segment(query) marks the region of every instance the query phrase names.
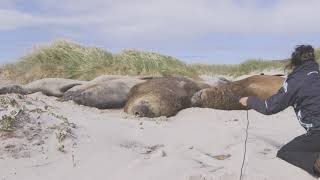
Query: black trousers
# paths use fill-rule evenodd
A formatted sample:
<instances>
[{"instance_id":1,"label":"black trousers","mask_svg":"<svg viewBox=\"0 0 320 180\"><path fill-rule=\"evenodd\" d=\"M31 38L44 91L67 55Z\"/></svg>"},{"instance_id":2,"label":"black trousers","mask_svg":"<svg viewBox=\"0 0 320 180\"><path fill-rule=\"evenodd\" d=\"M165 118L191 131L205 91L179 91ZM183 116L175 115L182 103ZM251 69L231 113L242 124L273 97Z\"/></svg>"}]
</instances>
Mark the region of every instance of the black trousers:
<instances>
[{"instance_id":1,"label":"black trousers","mask_svg":"<svg viewBox=\"0 0 320 180\"><path fill-rule=\"evenodd\" d=\"M316 174L313 167L316 160L319 156L320 152L320 131L313 131L306 134L297 137L284 146L278 151L277 156L278 157L288 162L289 163L294 165L303 169L312 175L316 177L320 177L319 174Z\"/></svg>"}]
</instances>

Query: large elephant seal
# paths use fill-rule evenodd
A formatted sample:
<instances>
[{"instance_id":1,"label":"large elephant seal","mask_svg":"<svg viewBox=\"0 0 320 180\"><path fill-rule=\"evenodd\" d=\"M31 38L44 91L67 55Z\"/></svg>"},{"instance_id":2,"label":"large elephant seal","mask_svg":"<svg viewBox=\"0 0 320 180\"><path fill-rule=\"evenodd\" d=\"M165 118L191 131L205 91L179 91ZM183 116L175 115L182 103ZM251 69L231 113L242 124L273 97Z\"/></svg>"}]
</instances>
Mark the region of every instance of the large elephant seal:
<instances>
[{"instance_id":1,"label":"large elephant seal","mask_svg":"<svg viewBox=\"0 0 320 180\"><path fill-rule=\"evenodd\" d=\"M100 109L121 108L124 106L127 100L130 89L135 85L143 82L152 77L136 77L122 76L104 75L98 77L95 79L84 84L70 89L64 94L63 99L64 101L68 100L72 100L78 104L84 105L86 106L95 107Z\"/></svg>"},{"instance_id":2,"label":"large elephant seal","mask_svg":"<svg viewBox=\"0 0 320 180\"><path fill-rule=\"evenodd\" d=\"M0 94L14 93L21 94L31 94L37 92L41 92L46 95L51 96L59 97L63 96L64 92L73 87L84 83L84 81L74 80L70 79L56 78L46 78L38 80L32 82L25 85L11 85L5 86L0 88Z\"/></svg>"},{"instance_id":3,"label":"large elephant seal","mask_svg":"<svg viewBox=\"0 0 320 180\"><path fill-rule=\"evenodd\" d=\"M264 100L277 92L280 88L283 83L284 78L279 76L265 75L256 75L240 80L227 83L226 84L201 90L193 95L192 100L192 106L197 107L212 108L216 109L229 110L242 110L246 109L246 108L234 100L229 94L231 94L242 97L249 96L257 96L259 99Z\"/></svg>"},{"instance_id":4,"label":"large elephant seal","mask_svg":"<svg viewBox=\"0 0 320 180\"><path fill-rule=\"evenodd\" d=\"M167 116L167 117L175 115L179 110L190 107L191 105L191 98L194 93L202 89L210 87L209 85L202 83L197 82L187 78L181 77L163 77L149 80L143 83L139 84L135 86L130 90L129 97L124 109L125 112L139 117L152 117Z\"/></svg>"},{"instance_id":5,"label":"large elephant seal","mask_svg":"<svg viewBox=\"0 0 320 180\"><path fill-rule=\"evenodd\" d=\"M75 86L71 88L67 91L64 94L62 100L65 101L69 100L73 100L74 97L79 95L81 93L93 87L95 87L104 82L112 80L117 79L123 78L125 76L115 75L101 75L90 81L88 81L79 86Z\"/></svg>"}]
</instances>

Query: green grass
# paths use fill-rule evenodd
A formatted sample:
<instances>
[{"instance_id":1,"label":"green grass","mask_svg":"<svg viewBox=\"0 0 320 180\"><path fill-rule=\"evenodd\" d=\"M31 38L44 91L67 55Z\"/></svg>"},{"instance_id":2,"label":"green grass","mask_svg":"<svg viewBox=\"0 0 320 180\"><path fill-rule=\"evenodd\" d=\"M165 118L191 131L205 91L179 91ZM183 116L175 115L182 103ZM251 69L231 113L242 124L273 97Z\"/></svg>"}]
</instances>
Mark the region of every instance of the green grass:
<instances>
[{"instance_id":1,"label":"green grass","mask_svg":"<svg viewBox=\"0 0 320 180\"><path fill-rule=\"evenodd\" d=\"M230 65L224 65L220 64L216 65L200 64L194 64L189 66L201 74L214 75L218 74L223 75L227 75L236 77L239 76L253 72L257 72L257 73L270 69L283 69L285 65L285 63L281 61L274 61L254 60L248 60L244 62L245 63Z\"/></svg>"},{"instance_id":2,"label":"green grass","mask_svg":"<svg viewBox=\"0 0 320 180\"><path fill-rule=\"evenodd\" d=\"M61 77L65 78L86 79L91 76L95 76L97 71L98 73L102 65L106 65L112 58L112 54L101 49L93 47L84 47L74 43L66 41L60 40L62 41L56 41L48 45L43 45L36 48L32 51L26 55L20 58L17 63L5 65L3 68L5 73L11 78L24 82L28 82L33 80L38 79L49 77Z\"/></svg>"},{"instance_id":3,"label":"green grass","mask_svg":"<svg viewBox=\"0 0 320 180\"><path fill-rule=\"evenodd\" d=\"M261 72L268 69L282 69L285 65L284 61L278 61L250 60L240 64L229 65L217 64L186 64L176 58L155 53L133 50L124 50L118 54L113 54L100 48L94 47L86 47L70 41L63 40L59 40L45 45L38 46L29 53L18 59L15 63L3 65L1 68L1 75L18 82L25 83L38 79L52 77L70 78L84 80L90 80L100 75L105 74L132 75L155 75L160 76L179 75L197 78L203 74L212 75L221 74L219 75L239 76L253 72ZM320 60L320 49L316 49L316 58Z\"/></svg>"},{"instance_id":4,"label":"green grass","mask_svg":"<svg viewBox=\"0 0 320 180\"><path fill-rule=\"evenodd\" d=\"M70 78L75 79L90 80L100 75L105 74L134 75L180 75L192 77L198 77L198 73L188 68L188 66L177 59L172 57L149 52L144 52L133 50L125 50L118 54L113 54L97 47L85 47L69 41L60 40L46 45L39 46L29 53L19 59L16 63L4 65L2 68L2 72L5 76L18 82L26 83L38 79L52 77Z\"/></svg>"},{"instance_id":5,"label":"green grass","mask_svg":"<svg viewBox=\"0 0 320 180\"><path fill-rule=\"evenodd\" d=\"M118 64L117 69L111 69L114 71L126 72L126 74L133 75L137 74L142 75L161 75L165 76L170 75L180 75L192 77L196 77L198 76L197 72L189 68L186 64L175 58L168 56L161 55L156 53L131 50L125 50L120 53L114 56L115 62Z\"/></svg>"}]
</instances>

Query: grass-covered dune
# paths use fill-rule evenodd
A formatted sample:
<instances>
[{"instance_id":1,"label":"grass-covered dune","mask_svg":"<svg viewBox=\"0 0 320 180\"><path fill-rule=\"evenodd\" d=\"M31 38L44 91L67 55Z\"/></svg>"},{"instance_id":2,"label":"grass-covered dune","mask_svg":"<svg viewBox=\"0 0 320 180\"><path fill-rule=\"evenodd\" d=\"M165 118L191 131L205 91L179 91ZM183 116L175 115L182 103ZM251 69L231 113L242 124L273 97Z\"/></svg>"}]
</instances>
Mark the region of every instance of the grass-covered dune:
<instances>
[{"instance_id":1,"label":"grass-covered dune","mask_svg":"<svg viewBox=\"0 0 320 180\"><path fill-rule=\"evenodd\" d=\"M286 62L284 61L274 61L254 60L248 60L240 64L233 64L229 65L221 64L210 64L212 65L204 64L196 64L188 65L200 74L212 75L216 74L232 76L235 77L250 73L255 72L259 73L265 70L274 69L284 69Z\"/></svg>"},{"instance_id":2,"label":"grass-covered dune","mask_svg":"<svg viewBox=\"0 0 320 180\"><path fill-rule=\"evenodd\" d=\"M188 66L194 69L194 70L200 74L205 74L209 75L216 74L226 75L233 76L235 77L254 72L261 72L265 70L272 69L278 69L284 72L284 67L288 64L288 60L274 60L268 61L260 59L261 60L253 59L252 60L248 60L240 64L224 65L226 64L193 64ZM320 63L320 49L316 49L316 58L319 63Z\"/></svg>"},{"instance_id":3,"label":"grass-covered dune","mask_svg":"<svg viewBox=\"0 0 320 180\"><path fill-rule=\"evenodd\" d=\"M196 77L197 73L189 68L186 64L173 57L158 54L149 52L144 52L132 50L125 50L118 54L112 54L100 48L94 47L85 47L75 43L63 40L59 40L49 44L36 47L29 53L20 58L15 63L3 65L2 70L4 76L22 82L28 82L37 79L49 77L59 77L85 80L89 80L99 75L104 74L138 75L182 75L192 77Z\"/></svg>"},{"instance_id":4,"label":"grass-covered dune","mask_svg":"<svg viewBox=\"0 0 320 180\"><path fill-rule=\"evenodd\" d=\"M181 75L196 78L200 75L205 74L220 74L232 76L237 76L249 73L255 71L262 71L266 69L279 68L285 67L283 61L275 61L249 60L241 64L233 65L219 65L197 64L186 64L176 58L155 53L132 50L124 50L118 54L113 54L97 47L85 47L73 42L63 40L59 40L48 44L35 47L31 52L18 59L15 63L3 65L1 68L2 75L13 80L24 83L43 78L50 77L59 77L86 80L90 80L97 76L104 74L137 75L158 75L162 76L175 75ZM318 49L317 56L320 57L320 52Z\"/></svg>"}]
</instances>

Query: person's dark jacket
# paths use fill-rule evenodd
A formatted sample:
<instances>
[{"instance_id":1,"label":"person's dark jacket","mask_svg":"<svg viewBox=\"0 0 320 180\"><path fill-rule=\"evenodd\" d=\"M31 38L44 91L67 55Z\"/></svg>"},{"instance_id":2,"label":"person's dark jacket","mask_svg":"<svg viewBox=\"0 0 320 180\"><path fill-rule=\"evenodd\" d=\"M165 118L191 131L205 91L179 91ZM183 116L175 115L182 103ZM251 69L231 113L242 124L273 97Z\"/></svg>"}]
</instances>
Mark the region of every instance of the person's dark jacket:
<instances>
[{"instance_id":1,"label":"person's dark jacket","mask_svg":"<svg viewBox=\"0 0 320 180\"><path fill-rule=\"evenodd\" d=\"M269 115L277 113L285 109L289 106L293 106L295 112L300 123L307 131L316 130L320 130L320 82L319 65L315 62L310 60L305 62L301 65L294 69L292 73L289 74L283 85L278 92L264 101L259 100L257 97L253 96L248 97L247 105L249 109L254 109L259 112L263 114Z\"/></svg>"}]
</instances>

